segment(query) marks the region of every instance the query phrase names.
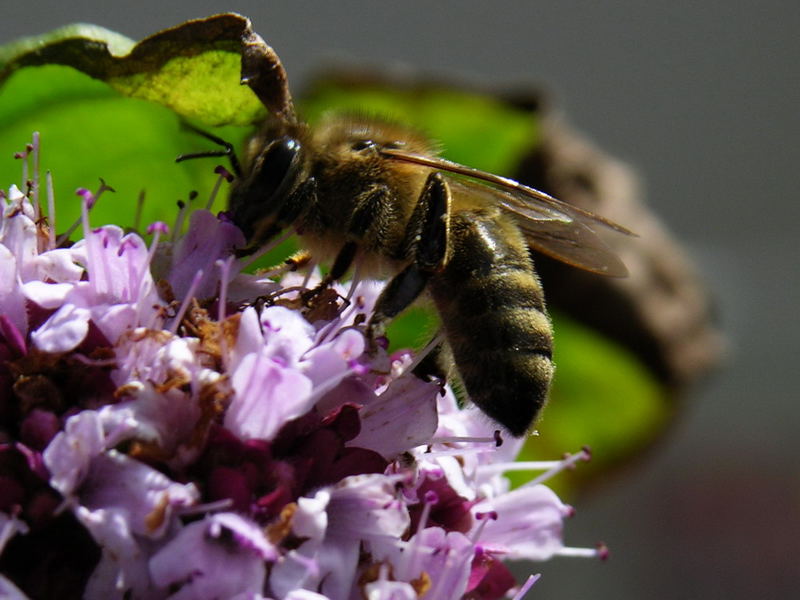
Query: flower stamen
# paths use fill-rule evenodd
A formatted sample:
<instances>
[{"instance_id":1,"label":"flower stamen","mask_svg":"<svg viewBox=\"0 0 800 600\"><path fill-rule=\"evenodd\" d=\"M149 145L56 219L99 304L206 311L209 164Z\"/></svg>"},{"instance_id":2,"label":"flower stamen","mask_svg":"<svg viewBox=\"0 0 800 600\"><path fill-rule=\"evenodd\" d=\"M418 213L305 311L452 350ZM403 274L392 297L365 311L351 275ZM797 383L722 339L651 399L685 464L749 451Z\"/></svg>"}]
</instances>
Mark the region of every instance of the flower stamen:
<instances>
[{"instance_id":1,"label":"flower stamen","mask_svg":"<svg viewBox=\"0 0 800 600\"><path fill-rule=\"evenodd\" d=\"M312 257L308 264L306 268L306 274L302 283L301 284L302 289L308 289L310 281L319 263L320 262Z\"/></svg>"},{"instance_id":2,"label":"flower stamen","mask_svg":"<svg viewBox=\"0 0 800 600\"><path fill-rule=\"evenodd\" d=\"M513 597L512 600L522 600L522 599L536 582L541 578L541 574L535 574L529 576L526 581L518 590Z\"/></svg>"},{"instance_id":3,"label":"flower stamen","mask_svg":"<svg viewBox=\"0 0 800 600\"><path fill-rule=\"evenodd\" d=\"M591 454L588 448L584 447L581 451L567 457L537 477L524 485L529 486L534 486L548 480L558 473L566 469L571 468L579 461L589 461L591 458Z\"/></svg>"},{"instance_id":4,"label":"flower stamen","mask_svg":"<svg viewBox=\"0 0 800 600\"><path fill-rule=\"evenodd\" d=\"M571 557L598 558L602 561L608 560L610 553L606 544L600 541L594 548L584 547L562 547L556 554L560 556Z\"/></svg>"},{"instance_id":5,"label":"flower stamen","mask_svg":"<svg viewBox=\"0 0 800 600\"><path fill-rule=\"evenodd\" d=\"M34 222L38 224L41 214L41 208L39 200L39 185L40 181L39 177L40 167L40 136L39 132L33 132L31 145L32 147L33 169L32 183L29 197L33 206L34 212Z\"/></svg>"},{"instance_id":6,"label":"flower stamen","mask_svg":"<svg viewBox=\"0 0 800 600\"><path fill-rule=\"evenodd\" d=\"M139 273L138 281L134 282L136 292L135 299L135 304L137 308L137 322L141 322L141 316L145 309L144 303L147 292L147 284L150 280L148 277L153 260L157 251L160 238L162 234L167 235L169 232L169 227L163 222L157 221L148 226L147 233L153 236L148 252L147 257ZM152 323L146 323L147 327L152 326ZM124 246L120 246L120 255Z\"/></svg>"},{"instance_id":7,"label":"flower stamen","mask_svg":"<svg viewBox=\"0 0 800 600\"><path fill-rule=\"evenodd\" d=\"M486 512L476 512L474 516L479 522L478 526L471 537L472 544L477 544L486 525L490 520L494 521L498 519L498 513L495 511L490 511Z\"/></svg>"},{"instance_id":8,"label":"flower stamen","mask_svg":"<svg viewBox=\"0 0 800 600\"><path fill-rule=\"evenodd\" d=\"M218 306L218 314L217 318L220 323L226 318L226 307L229 281L231 273L231 267L235 259L234 255L230 255L225 259L220 259L215 262L216 266L220 269L219 295Z\"/></svg>"},{"instance_id":9,"label":"flower stamen","mask_svg":"<svg viewBox=\"0 0 800 600\"><path fill-rule=\"evenodd\" d=\"M173 228L173 233L171 243L175 246L182 230L188 208L188 203L181 200L177 200L178 211Z\"/></svg>"},{"instance_id":10,"label":"flower stamen","mask_svg":"<svg viewBox=\"0 0 800 600\"><path fill-rule=\"evenodd\" d=\"M219 165L213 170L218 176L218 177L206 202L205 209L210 211L221 187L222 181L232 181L233 177L225 168Z\"/></svg>"},{"instance_id":11,"label":"flower stamen","mask_svg":"<svg viewBox=\"0 0 800 600\"><path fill-rule=\"evenodd\" d=\"M190 304L194 298L196 290L203 278L204 274L203 270L199 269L195 274L178 311L168 331L174 335L175 335L187 311Z\"/></svg>"},{"instance_id":12,"label":"flower stamen","mask_svg":"<svg viewBox=\"0 0 800 600\"><path fill-rule=\"evenodd\" d=\"M53 179L52 174L49 170L46 173L46 183L48 210L48 223L49 225L47 229L48 239L47 249L51 250L56 248L56 239L55 235L56 227L56 214Z\"/></svg>"}]
</instances>

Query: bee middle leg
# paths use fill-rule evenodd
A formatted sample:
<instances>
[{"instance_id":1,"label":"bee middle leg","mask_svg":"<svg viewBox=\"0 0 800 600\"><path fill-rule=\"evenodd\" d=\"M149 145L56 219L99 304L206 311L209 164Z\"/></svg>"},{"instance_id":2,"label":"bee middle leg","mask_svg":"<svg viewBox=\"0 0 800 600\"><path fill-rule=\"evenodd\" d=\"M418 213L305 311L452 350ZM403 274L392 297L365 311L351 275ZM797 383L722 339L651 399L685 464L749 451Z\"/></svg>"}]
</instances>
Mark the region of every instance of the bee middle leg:
<instances>
[{"instance_id":1,"label":"bee middle leg","mask_svg":"<svg viewBox=\"0 0 800 600\"><path fill-rule=\"evenodd\" d=\"M351 239L346 242L339 251L328 274L313 288L305 293L303 297L306 302L318 295L335 281L339 280L345 275L352 265L358 250L358 241L365 235L373 221L374 217L380 210L380 206L391 200L391 192L385 186L377 186L366 192L357 203L359 207L354 213L348 228L348 235Z\"/></svg>"},{"instance_id":2,"label":"bee middle leg","mask_svg":"<svg viewBox=\"0 0 800 600\"><path fill-rule=\"evenodd\" d=\"M367 327L367 335L371 350L375 350L375 340L384 335L387 323L415 301L425 288L430 278L444 267L447 259L448 247L448 222L450 202L450 191L443 177L437 171L429 175L405 231L403 254L412 261L409 265L389 281L377 300L373 313Z\"/></svg>"}]
</instances>

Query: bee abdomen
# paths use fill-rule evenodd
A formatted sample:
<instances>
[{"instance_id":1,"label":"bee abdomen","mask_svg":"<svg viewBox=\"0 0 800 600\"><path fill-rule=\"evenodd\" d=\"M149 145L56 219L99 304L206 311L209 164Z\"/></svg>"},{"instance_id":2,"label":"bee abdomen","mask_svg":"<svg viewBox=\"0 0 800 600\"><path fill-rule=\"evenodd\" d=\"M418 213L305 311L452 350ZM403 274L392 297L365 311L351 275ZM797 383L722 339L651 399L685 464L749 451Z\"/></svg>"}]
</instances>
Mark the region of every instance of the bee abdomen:
<instances>
[{"instance_id":1,"label":"bee abdomen","mask_svg":"<svg viewBox=\"0 0 800 600\"><path fill-rule=\"evenodd\" d=\"M545 309L542 289L521 236L513 225L505 221L455 217L451 225L451 256L443 272L432 279L430 289L440 315L457 370L472 401L516 436L523 435L530 427L546 400L553 374L551 325Z\"/></svg>"}]
</instances>

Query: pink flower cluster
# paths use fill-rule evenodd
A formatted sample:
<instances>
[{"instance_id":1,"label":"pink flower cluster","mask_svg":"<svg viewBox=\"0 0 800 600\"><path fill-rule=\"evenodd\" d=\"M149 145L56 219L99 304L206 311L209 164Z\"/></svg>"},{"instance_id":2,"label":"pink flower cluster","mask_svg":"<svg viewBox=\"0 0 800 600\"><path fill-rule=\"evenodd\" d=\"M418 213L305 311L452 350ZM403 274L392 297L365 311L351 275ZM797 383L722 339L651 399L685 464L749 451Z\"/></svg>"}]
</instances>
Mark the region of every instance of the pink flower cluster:
<instances>
[{"instance_id":1,"label":"pink flower cluster","mask_svg":"<svg viewBox=\"0 0 800 600\"><path fill-rule=\"evenodd\" d=\"M270 598L294 600L490 599L523 595L534 579L520 589L503 562L507 559L544 560L556 554L577 552L562 545L562 523L572 510L539 481L511 490L502 472L513 467L520 441L500 440L492 425L476 410L459 408L450 389L411 374L411 354L367 354L363 328L381 284L365 281L302 301L303 277L291 272L278 284L268 277L242 273L230 250L243 244L241 233L222 216L201 209L192 213L187 233L166 243L164 225L151 226L152 243L112 225L91 229L88 216L95 197L83 190L83 238L73 244L57 239L28 196L13 187L2 203L0 226L0 597L171 598ZM568 460L536 465L554 472L585 456L581 452Z\"/></svg>"}]
</instances>

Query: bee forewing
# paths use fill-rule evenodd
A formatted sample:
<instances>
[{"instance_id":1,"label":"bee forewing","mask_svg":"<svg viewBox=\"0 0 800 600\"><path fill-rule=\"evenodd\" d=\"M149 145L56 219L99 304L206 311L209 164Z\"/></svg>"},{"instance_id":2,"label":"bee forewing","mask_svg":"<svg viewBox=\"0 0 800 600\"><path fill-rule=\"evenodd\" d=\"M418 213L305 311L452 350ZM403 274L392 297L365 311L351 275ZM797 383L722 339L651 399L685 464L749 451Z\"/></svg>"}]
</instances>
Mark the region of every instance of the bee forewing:
<instances>
[{"instance_id":1,"label":"bee forewing","mask_svg":"<svg viewBox=\"0 0 800 600\"><path fill-rule=\"evenodd\" d=\"M398 149L382 149L383 154L394 159L417 164L473 179L490 188L508 196L501 206L521 217L536 219L572 220L577 219L587 221L594 225L600 225L626 235L636 235L625 227L592 212L560 200L544 192L524 185L514 180L466 166L438 157L425 156Z\"/></svg>"},{"instance_id":2,"label":"bee forewing","mask_svg":"<svg viewBox=\"0 0 800 600\"><path fill-rule=\"evenodd\" d=\"M512 190L491 186L483 182L472 181L445 175L449 186L454 196L471 197L475 199L481 199L486 205L497 206L504 210L513 214L517 220L572 222L573 217L561 211L540 203L532 202L522 202L514 198Z\"/></svg>"},{"instance_id":3,"label":"bee forewing","mask_svg":"<svg viewBox=\"0 0 800 600\"><path fill-rule=\"evenodd\" d=\"M448 177L448 184L456 198L462 195L468 195L474 198L482 198L487 204L497 206L511 215L531 248L567 264L592 272L608 276L625 277L628 273L624 264L589 226L595 221L589 221L580 215L570 215L549 206L545 206L531 201L525 202L515 196L516 191L469 181L461 181Z\"/></svg>"},{"instance_id":4,"label":"bee forewing","mask_svg":"<svg viewBox=\"0 0 800 600\"><path fill-rule=\"evenodd\" d=\"M570 221L517 219L517 223L531 248L570 265L592 272L613 277L624 277L628 275L628 271L624 264L618 257L600 238L596 233L578 221Z\"/></svg>"},{"instance_id":5,"label":"bee forewing","mask_svg":"<svg viewBox=\"0 0 800 600\"><path fill-rule=\"evenodd\" d=\"M624 227L593 213L559 200L545 193L510 179L461 165L441 158L410 153L400 149L383 149L383 154L394 159L429 167L447 173L447 180L455 198L459 195L484 199L488 204L498 206L514 216L530 247L567 264L602 275L624 277L629 273L624 264L590 227L602 226L627 235L635 235Z\"/></svg>"}]
</instances>

